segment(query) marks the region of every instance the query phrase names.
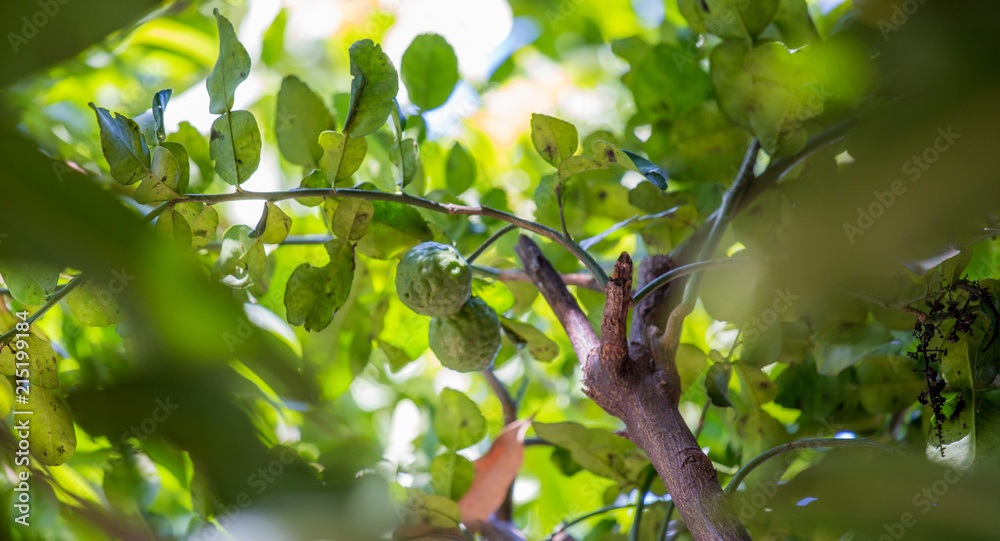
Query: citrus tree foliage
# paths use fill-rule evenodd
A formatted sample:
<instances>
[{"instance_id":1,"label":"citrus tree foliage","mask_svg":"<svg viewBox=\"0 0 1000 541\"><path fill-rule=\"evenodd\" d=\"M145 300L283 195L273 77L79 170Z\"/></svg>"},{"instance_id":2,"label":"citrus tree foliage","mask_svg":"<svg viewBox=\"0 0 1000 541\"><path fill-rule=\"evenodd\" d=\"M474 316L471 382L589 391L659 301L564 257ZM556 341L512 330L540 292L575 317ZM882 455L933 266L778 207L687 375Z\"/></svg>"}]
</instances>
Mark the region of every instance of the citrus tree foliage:
<instances>
[{"instance_id":1,"label":"citrus tree foliage","mask_svg":"<svg viewBox=\"0 0 1000 541\"><path fill-rule=\"evenodd\" d=\"M995 6L917 2L849 2L681 0L664 3L578 0L509 1L520 35L484 77L464 80L460 50L437 32L415 35L395 64L382 43L392 28L393 12L352 8L340 29L312 49L292 46L286 31L296 12L282 9L252 45L236 32L248 10L233 3L186 2L150 12L151 3L76 1L0 6L12 29L0 72L4 101L0 211L1 330L0 415L4 415L2 495L5 539L210 539L224 530L241 539L261 534L262 523L292 538L377 539L691 539L686 516L675 512L661 466L627 437L625 424L587 397L575 348L518 251L518 231L535 239L595 329L601 326L606 286L634 281L611 273L622 251L637 261L633 305L652 297L684 321L672 336L665 315L656 328L682 391L677 409L725 487L726 508L755 539L987 539L995 536L995 473L1000 458L1000 307L995 216L998 200ZM490 128L490 103L522 100L540 98L521 118L503 118L515 135ZM196 95L210 121L172 118L180 96ZM644 277L638 261L666 253L681 268ZM30 527L18 521L19 477L30 471ZM554 91L537 82L553 69L567 82ZM769 450L790 442L794 452L756 463ZM21 439L30 447L31 470L15 458ZM600 110L580 114L579 101L600 100ZM31 420L30 437L15 430L22 418Z\"/></svg>"}]
</instances>

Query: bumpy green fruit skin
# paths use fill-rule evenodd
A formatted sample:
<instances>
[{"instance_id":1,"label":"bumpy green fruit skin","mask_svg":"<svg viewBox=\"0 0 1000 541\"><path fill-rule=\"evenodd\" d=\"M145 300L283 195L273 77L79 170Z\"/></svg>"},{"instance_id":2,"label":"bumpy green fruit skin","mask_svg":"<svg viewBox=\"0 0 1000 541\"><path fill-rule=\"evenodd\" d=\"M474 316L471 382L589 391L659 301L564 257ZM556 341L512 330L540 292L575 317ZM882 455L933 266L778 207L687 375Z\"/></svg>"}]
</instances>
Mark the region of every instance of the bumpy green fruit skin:
<instances>
[{"instance_id":1,"label":"bumpy green fruit skin","mask_svg":"<svg viewBox=\"0 0 1000 541\"><path fill-rule=\"evenodd\" d=\"M447 317L432 319L429 328L429 346L444 367L461 372L481 371L490 366L501 346L501 324L495 311L480 298L472 297L467 301L459 312Z\"/></svg>"},{"instance_id":2,"label":"bumpy green fruit skin","mask_svg":"<svg viewBox=\"0 0 1000 541\"><path fill-rule=\"evenodd\" d=\"M471 295L472 275L469 265L454 247L434 242L424 242L410 249L397 266L395 282L397 294L403 303L418 314L434 317L443 317L459 312Z\"/></svg>"}]
</instances>

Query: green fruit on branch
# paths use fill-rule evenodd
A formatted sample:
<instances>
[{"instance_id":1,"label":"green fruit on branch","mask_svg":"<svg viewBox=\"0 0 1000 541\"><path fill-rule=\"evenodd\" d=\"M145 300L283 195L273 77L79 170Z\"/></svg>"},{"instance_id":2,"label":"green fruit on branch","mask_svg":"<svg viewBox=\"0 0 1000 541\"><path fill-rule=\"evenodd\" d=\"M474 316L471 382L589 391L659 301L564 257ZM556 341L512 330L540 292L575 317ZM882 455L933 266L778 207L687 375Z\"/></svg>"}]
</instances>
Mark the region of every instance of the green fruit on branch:
<instances>
[{"instance_id":1,"label":"green fruit on branch","mask_svg":"<svg viewBox=\"0 0 1000 541\"><path fill-rule=\"evenodd\" d=\"M415 246L408 251L397 266L395 282L396 291L401 301L412 310L422 315L434 317L443 317L459 312L471 295L472 273L469 264L454 247L435 242L425 242Z\"/></svg>"},{"instance_id":2,"label":"green fruit on branch","mask_svg":"<svg viewBox=\"0 0 1000 541\"><path fill-rule=\"evenodd\" d=\"M501 324L495 311L480 298L472 296L458 312L450 316L432 319L429 328L429 346L444 367L461 372L481 371L490 366L501 346Z\"/></svg>"}]
</instances>

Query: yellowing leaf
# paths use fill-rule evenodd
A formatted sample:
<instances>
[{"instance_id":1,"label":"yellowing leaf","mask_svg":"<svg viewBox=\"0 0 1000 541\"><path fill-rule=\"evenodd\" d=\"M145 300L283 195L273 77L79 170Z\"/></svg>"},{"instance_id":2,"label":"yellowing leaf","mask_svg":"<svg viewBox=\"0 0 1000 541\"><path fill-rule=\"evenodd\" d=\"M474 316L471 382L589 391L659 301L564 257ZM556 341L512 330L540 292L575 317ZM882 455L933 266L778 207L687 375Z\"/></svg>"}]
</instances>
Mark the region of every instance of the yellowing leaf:
<instances>
[{"instance_id":1,"label":"yellowing leaf","mask_svg":"<svg viewBox=\"0 0 1000 541\"><path fill-rule=\"evenodd\" d=\"M30 332L25 339L15 339L0 346L0 374L21 379L26 378L34 386L38 388L55 388L59 387L57 362L54 350L49 343Z\"/></svg>"},{"instance_id":2,"label":"yellowing leaf","mask_svg":"<svg viewBox=\"0 0 1000 541\"><path fill-rule=\"evenodd\" d=\"M73 422L69 412L56 392L45 387L33 386L29 389L28 404L22 409L32 412L28 417L31 429L27 439L30 445L31 452L43 465L56 466L63 464L74 454L77 442Z\"/></svg>"}]
</instances>

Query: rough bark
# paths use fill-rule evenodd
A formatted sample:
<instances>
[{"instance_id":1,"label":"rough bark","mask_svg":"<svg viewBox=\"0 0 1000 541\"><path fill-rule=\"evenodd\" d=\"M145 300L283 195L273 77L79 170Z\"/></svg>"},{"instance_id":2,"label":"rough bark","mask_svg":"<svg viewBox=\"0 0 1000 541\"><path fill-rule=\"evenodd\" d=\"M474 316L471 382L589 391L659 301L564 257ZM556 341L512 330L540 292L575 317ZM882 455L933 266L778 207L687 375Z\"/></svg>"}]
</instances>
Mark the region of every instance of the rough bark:
<instances>
[{"instance_id":1,"label":"rough bark","mask_svg":"<svg viewBox=\"0 0 1000 541\"><path fill-rule=\"evenodd\" d=\"M670 286L653 293L635 308L631 333L627 332L627 319L631 304L633 262L626 252L620 256L606 288L607 299L603 315L601 339L597 338L588 321L557 273L530 239L522 235L517 250L527 272L548 302L565 329L583 366L585 391L603 410L625 421L628 437L646 452L665 484L687 527L697 541L750 540L749 536L736 516L725 508L722 490L712 463L701 450L679 412L680 382L674 361L655 338L663 327L671 306ZM663 256L648 257L640 266L640 285L673 267L670 258Z\"/></svg>"}]
</instances>

